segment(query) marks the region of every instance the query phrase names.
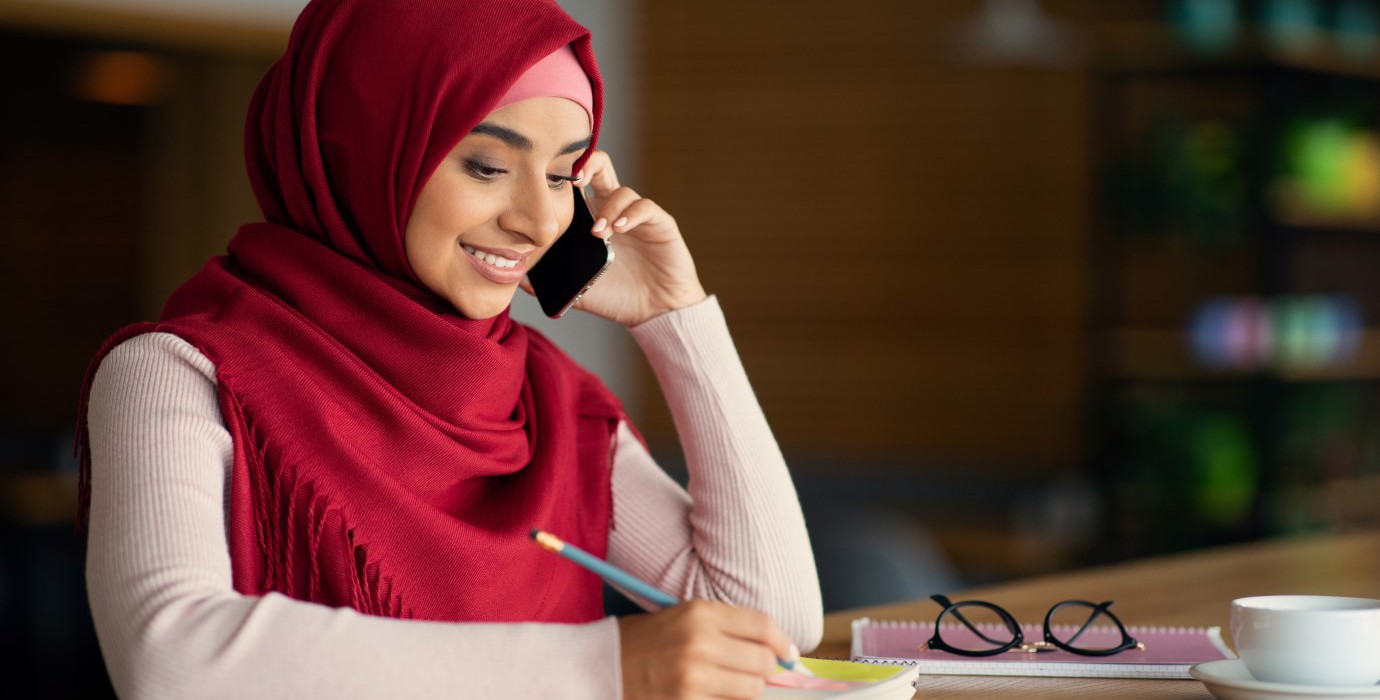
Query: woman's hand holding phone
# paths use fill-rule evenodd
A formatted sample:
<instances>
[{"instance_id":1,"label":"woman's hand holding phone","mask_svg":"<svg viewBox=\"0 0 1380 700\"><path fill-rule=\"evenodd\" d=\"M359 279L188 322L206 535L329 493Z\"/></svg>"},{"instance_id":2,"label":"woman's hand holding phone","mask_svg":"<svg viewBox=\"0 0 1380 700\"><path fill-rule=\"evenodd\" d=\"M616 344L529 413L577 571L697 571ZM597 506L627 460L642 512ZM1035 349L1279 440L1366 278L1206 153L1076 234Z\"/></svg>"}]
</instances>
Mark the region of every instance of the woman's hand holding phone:
<instances>
[{"instance_id":1,"label":"woman's hand holding phone","mask_svg":"<svg viewBox=\"0 0 1380 700\"><path fill-rule=\"evenodd\" d=\"M599 281L582 296L576 307L593 314L629 326L637 325L663 313L698 303L708 297L698 278L693 260L674 219L655 202L620 184L607 152L596 150L589 157L577 185L586 187L587 200L595 222L593 232L571 230L565 235L591 235L610 240L616 251L616 260ZM530 284L523 282L523 288L531 292Z\"/></svg>"}]
</instances>

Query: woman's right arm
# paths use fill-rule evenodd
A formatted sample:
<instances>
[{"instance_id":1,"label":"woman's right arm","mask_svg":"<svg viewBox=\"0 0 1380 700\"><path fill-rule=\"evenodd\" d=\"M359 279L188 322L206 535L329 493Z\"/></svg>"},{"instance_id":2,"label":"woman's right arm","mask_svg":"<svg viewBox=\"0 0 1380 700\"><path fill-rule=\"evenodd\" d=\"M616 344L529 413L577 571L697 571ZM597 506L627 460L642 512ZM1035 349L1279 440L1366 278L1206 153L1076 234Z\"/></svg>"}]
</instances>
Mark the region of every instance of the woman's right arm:
<instances>
[{"instance_id":1,"label":"woman's right arm","mask_svg":"<svg viewBox=\"0 0 1380 700\"><path fill-rule=\"evenodd\" d=\"M234 592L225 529L225 486L233 443L219 413L213 364L191 345L168 333L141 334L119 345L101 363L92 386L88 419L92 461L92 494L87 565L88 595L101 648L115 690L123 698L567 698L617 698L621 691L617 624L610 618L586 625L445 623L388 619L294 600L275 593L251 597Z\"/></svg>"}]
</instances>

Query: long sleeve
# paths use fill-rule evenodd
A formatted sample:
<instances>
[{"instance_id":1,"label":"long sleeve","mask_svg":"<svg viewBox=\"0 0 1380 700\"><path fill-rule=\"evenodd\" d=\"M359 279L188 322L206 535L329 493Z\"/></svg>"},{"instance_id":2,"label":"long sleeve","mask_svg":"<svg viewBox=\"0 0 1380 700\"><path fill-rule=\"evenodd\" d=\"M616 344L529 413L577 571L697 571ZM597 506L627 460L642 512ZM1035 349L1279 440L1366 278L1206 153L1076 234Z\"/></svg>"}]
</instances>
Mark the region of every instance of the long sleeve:
<instances>
[{"instance_id":1,"label":"long sleeve","mask_svg":"<svg viewBox=\"0 0 1380 700\"><path fill-rule=\"evenodd\" d=\"M88 593L99 642L116 692L123 698L331 698L617 698L621 692L617 626L613 618L585 625L444 623L386 619L289 599L281 595L247 596L233 591L225 524L225 485L233 443L219 413L212 363L182 339L166 334L145 334L120 344L102 363L94 379L89 410L93 480L87 572Z\"/></svg>"},{"instance_id":2,"label":"long sleeve","mask_svg":"<svg viewBox=\"0 0 1380 700\"><path fill-rule=\"evenodd\" d=\"M624 428L619 439L614 477L615 524L610 539L610 557L616 564L680 597L714 599L767 612L803 651L815 648L821 639L823 619L818 577L800 505L786 464L749 383L716 298L712 297L700 304L663 315L631 329L654 370L671 409L690 473L689 494L677 486L649 457L640 443Z\"/></svg>"}]
</instances>

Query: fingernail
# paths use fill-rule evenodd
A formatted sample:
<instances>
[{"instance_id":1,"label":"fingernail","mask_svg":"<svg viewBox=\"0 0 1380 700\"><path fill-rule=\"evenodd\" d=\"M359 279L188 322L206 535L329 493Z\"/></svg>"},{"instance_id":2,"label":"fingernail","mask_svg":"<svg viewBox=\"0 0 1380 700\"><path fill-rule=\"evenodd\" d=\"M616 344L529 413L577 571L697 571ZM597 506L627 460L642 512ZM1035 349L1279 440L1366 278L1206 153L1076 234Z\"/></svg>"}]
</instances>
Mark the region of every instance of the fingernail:
<instances>
[{"instance_id":1,"label":"fingernail","mask_svg":"<svg viewBox=\"0 0 1380 700\"><path fill-rule=\"evenodd\" d=\"M788 660L794 663L800 660L801 654L798 648L795 644L791 644L789 651L790 655Z\"/></svg>"},{"instance_id":2,"label":"fingernail","mask_svg":"<svg viewBox=\"0 0 1380 700\"><path fill-rule=\"evenodd\" d=\"M628 221L627 217L622 217L614 222L614 227L621 227L625 225Z\"/></svg>"},{"instance_id":3,"label":"fingernail","mask_svg":"<svg viewBox=\"0 0 1380 700\"><path fill-rule=\"evenodd\" d=\"M607 222L605 218L600 218L593 227L592 232L598 233L603 230L607 226Z\"/></svg>"},{"instance_id":4,"label":"fingernail","mask_svg":"<svg viewBox=\"0 0 1380 700\"><path fill-rule=\"evenodd\" d=\"M582 170L577 173L576 178L577 182L579 181L583 181L585 176L585 172L586 171Z\"/></svg>"}]
</instances>

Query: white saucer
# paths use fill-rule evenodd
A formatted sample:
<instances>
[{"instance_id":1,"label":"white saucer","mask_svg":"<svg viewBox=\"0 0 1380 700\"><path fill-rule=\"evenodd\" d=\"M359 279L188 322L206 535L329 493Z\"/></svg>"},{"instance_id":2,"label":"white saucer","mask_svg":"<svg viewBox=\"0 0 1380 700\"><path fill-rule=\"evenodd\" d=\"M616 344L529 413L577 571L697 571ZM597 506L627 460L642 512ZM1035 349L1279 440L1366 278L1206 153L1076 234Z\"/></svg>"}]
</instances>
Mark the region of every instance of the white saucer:
<instances>
[{"instance_id":1,"label":"white saucer","mask_svg":"<svg viewBox=\"0 0 1380 700\"><path fill-rule=\"evenodd\" d=\"M1254 679L1240 659L1227 659L1196 664L1188 670L1192 677L1204 683L1213 696L1222 700L1299 700L1305 698L1351 698L1359 700L1380 700L1380 686L1346 687L1311 686L1263 682Z\"/></svg>"}]
</instances>

